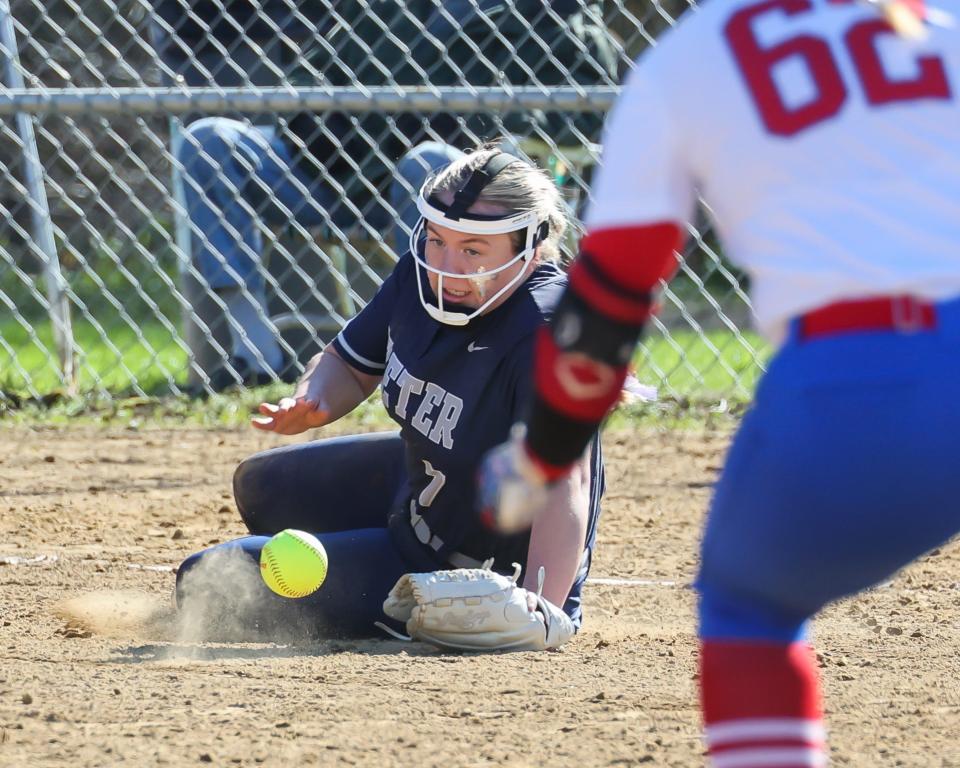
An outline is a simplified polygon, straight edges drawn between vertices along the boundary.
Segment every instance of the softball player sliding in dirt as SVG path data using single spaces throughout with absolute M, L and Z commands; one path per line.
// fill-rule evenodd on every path
M 414 579 L 401 579 L 409 570 L 430 573 L 432 598 L 449 603 L 437 620 L 448 619 L 450 601 L 501 593 L 511 598 L 498 606 L 502 625 L 505 604 L 519 605 L 502 626 L 459 613 L 446 629 L 430 633 L 422 611 L 419 636 L 443 645 L 480 648 L 556 646 L 568 639 L 580 623 L 580 592 L 589 568 L 603 483 L 599 442 L 556 496 L 556 513 L 529 532 L 513 535 L 492 534 L 475 516 L 475 471 L 483 454 L 506 438 L 530 392 L 528 375 L 536 329 L 551 311 L 567 280 L 554 261 L 567 224 L 565 205 L 549 176 L 520 159 L 496 150 L 481 150 L 454 161 L 424 186 L 417 203 L 422 216 L 411 236 L 411 247 L 369 305 L 348 324 L 329 348 L 311 361 L 292 398 L 261 406 L 257 428 L 290 435 L 329 424 L 363 402 L 380 385 L 385 409 L 401 426 L 400 433 L 351 436 L 277 448 L 246 459 L 235 472 L 234 489 L 238 508 L 252 536 L 192 555 L 179 570 L 178 586 L 182 598 L 184 578 L 210 554 L 238 548 L 256 560 L 267 537 L 285 528 L 303 529 L 318 536 L 329 556 L 329 573 L 320 591 L 300 600 L 284 600 L 262 586 L 248 617 L 252 626 L 270 617 L 321 635 L 370 635 L 385 618 L 383 601 L 399 579 L 388 613 L 403 624 L 412 611 Z M 528 593 L 493 572 L 512 574 L 516 562 L 525 568 Z M 493 558 L 493 571 L 480 567 Z
M 582 248 L 551 328 L 537 339 L 535 395 L 526 437 L 494 451 L 481 479 L 488 514 L 495 522 L 516 529 L 541 507 L 526 502 L 543 483 L 563 476 L 614 401 L 659 280 L 670 275 L 698 190 L 711 208 L 729 257 L 748 272 L 760 329 L 781 343 L 732 446 L 708 516 L 698 580 L 702 702 L 711 764 L 722 768 L 823 766 L 827 758 L 816 663 L 806 638 L 808 620 L 829 602 L 872 586 L 960 530 L 960 473 L 955 469 L 960 443 L 960 29 L 930 24 L 946 17 L 919 2 L 869 5 L 851 0 L 722 0 L 693 12 L 638 63 L 606 127 L 603 168 L 597 180 Z

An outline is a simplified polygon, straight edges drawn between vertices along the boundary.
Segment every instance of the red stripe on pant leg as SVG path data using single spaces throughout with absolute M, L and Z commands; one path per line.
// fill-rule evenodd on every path
M 716 745 L 710 745 L 710 754 L 719 754 L 737 750 L 763 748 L 768 749 L 791 748 L 823 748 L 823 742 L 818 740 L 791 739 L 781 738 L 772 738 L 770 739 L 754 739 L 732 742 L 728 742 Z

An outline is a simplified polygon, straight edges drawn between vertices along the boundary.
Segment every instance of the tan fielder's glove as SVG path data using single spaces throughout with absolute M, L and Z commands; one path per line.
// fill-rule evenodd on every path
M 410 636 L 443 649 L 470 650 L 541 650 L 558 648 L 569 640 L 576 631 L 569 617 L 560 609 L 538 594 L 531 593 L 515 584 L 520 572 L 518 565 L 512 579 L 485 569 L 461 569 L 403 575 L 393 588 L 384 604 L 384 612 L 392 618 L 405 623 Z M 534 597 L 536 610 L 529 608 L 528 596 Z

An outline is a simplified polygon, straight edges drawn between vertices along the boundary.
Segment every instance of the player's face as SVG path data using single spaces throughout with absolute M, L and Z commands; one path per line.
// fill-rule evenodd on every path
M 480 235 L 461 232 L 429 222 L 426 227 L 425 259 L 431 267 L 448 273 L 463 274 L 463 278 L 443 277 L 442 298 L 445 306 L 457 306 L 465 308 L 476 308 L 526 268 L 532 271 L 535 266 L 535 259 L 528 264 L 519 261 L 513 266 L 488 277 L 483 277 L 484 273 L 505 265 L 517 255 L 510 234 Z M 486 311 L 490 311 L 504 302 L 522 281 L 519 282 L 497 299 Z M 431 289 L 437 296 L 439 279 L 435 273 L 428 271 Z M 473 206 L 472 211 L 483 214 L 489 213 L 478 206 Z M 491 215 L 503 212 L 490 210 Z

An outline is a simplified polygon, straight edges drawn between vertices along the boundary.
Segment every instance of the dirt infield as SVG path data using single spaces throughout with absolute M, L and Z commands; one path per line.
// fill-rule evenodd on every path
M 451 656 L 397 641 L 325 642 L 306 646 L 186 644 L 165 625 L 136 622 L 169 599 L 175 564 L 197 548 L 243 533 L 228 489 L 232 468 L 243 456 L 282 440 L 250 431 L 86 429 L 0 430 L 0 659 L 0 766 L 17 766 L 364 765 L 379 766 L 695 766 L 703 764 L 696 699 L 693 595 L 686 586 L 695 570 L 700 522 L 729 436 L 725 433 L 653 432 L 607 435 L 609 485 L 593 577 L 632 583 L 595 583 L 586 589 L 584 631 L 560 653 Z M 960 766 L 960 547 L 940 550 L 868 595 L 832 608 L 818 623 L 817 645 L 825 678 L 833 764 L 857 766 Z M 91 618 L 86 627 L 65 621 L 56 610 L 68 598 Z

